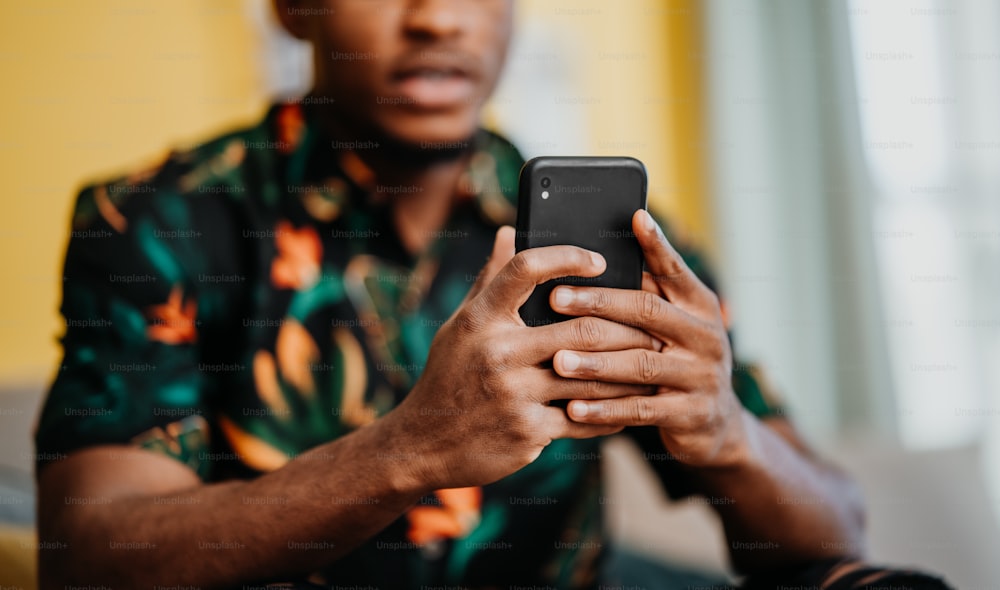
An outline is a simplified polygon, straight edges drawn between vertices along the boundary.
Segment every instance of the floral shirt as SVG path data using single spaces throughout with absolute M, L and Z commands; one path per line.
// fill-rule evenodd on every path
M 293 102 L 273 106 L 261 123 L 171 155 L 155 169 L 85 188 L 76 201 L 66 261 L 62 313 L 65 317 L 64 358 L 44 406 L 36 436 L 40 466 L 85 446 L 130 443 L 187 464 L 206 482 L 246 478 L 281 467 L 298 454 L 373 421 L 399 403 L 422 372 L 435 331 L 459 305 L 488 256 L 497 226 L 514 222 L 520 154 L 507 140 L 484 130 L 476 134 L 471 162 L 458 187 L 451 217 L 423 255 L 411 256 L 393 231 L 389 203 L 376 197 L 394 187 L 378 187 L 357 153 L 382 147 L 376 142 L 339 143 L 324 135 L 311 109 Z M 603 546 L 599 440 L 557 440 L 533 464 L 496 483 L 480 488 L 441 490 L 423 500 L 385 530 L 314 578 L 328 584 L 400 588 L 447 584 L 482 587 L 535 584 L 565 588 L 592 587 Z M 734 388 L 746 407 L 761 417 L 778 411 L 752 365 L 736 362 Z M 674 462 L 651 429 L 631 431 L 673 496 L 685 494 Z M 700 259 L 685 252 L 688 262 L 706 279 Z

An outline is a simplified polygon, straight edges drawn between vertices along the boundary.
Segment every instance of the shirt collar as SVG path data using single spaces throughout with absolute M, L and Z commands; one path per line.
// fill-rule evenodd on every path
M 372 149 L 378 146 L 344 146 L 336 151 L 338 157 L 319 160 L 315 153 L 325 142 L 324 135 L 315 116 L 310 116 L 310 109 L 303 108 L 302 100 L 277 103 L 271 108 L 266 119 L 279 153 L 286 158 L 289 178 L 294 182 L 322 182 L 326 184 L 339 180 L 353 185 L 355 198 L 363 198 L 374 193 L 376 179 L 372 172 L 357 154 L 357 149 Z M 482 128 L 473 137 L 473 153 L 456 189 L 456 199 L 473 201 L 484 220 L 495 226 L 514 223 L 516 217 L 517 185 L 518 173 L 525 160 L 510 141 L 498 134 Z

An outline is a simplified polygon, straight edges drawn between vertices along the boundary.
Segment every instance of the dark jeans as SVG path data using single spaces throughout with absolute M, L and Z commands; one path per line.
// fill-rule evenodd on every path
M 847 560 L 834 560 L 811 563 L 800 568 L 750 577 L 737 587 L 720 578 L 658 562 L 621 548 L 610 551 L 603 573 L 602 580 L 595 590 L 953 590 L 941 578 L 916 571 L 884 568 Z M 300 590 L 328 590 L 324 587 L 308 583 L 270 584 L 269 589 Z
M 833 560 L 811 563 L 798 568 L 749 577 L 738 586 L 720 578 L 646 558 L 626 549 L 616 548 L 611 551 L 600 588 L 604 590 L 626 589 L 639 590 L 891 590 L 952 590 L 942 579 L 925 573 L 908 570 L 885 568 L 848 560 Z

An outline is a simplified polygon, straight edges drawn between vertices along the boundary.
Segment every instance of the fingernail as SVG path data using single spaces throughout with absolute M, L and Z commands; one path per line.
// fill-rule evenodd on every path
M 661 227 L 652 217 L 648 211 L 644 211 L 644 216 L 645 218 L 643 222 L 644 229 L 648 232 L 655 233 L 658 239 L 665 241 L 666 239 Z
M 603 267 L 605 262 L 604 259 L 600 254 L 591 251 L 590 255 L 593 265 L 597 267 Z
M 642 216 L 641 222 L 644 230 L 648 232 L 652 232 L 655 231 L 655 223 L 651 216 L 648 212 L 644 210 Z
M 580 365 L 582 360 L 580 356 L 571 352 L 563 352 L 561 359 L 561 363 L 564 369 L 568 371 L 575 371 Z
M 587 403 L 581 402 L 576 402 L 571 405 L 571 412 L 574 418 L 583 418 L 587 416 L 589 412 L 589 408 Z
M 555 304 L 561 307 L 567 307 L 571 305 L 575 298 L 573 291 L 567 288 L 557 288 L 555 296 Z

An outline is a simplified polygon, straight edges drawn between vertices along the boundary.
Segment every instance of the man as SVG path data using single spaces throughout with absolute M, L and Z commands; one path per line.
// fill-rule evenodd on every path
M 85 189 L 77 201 L 66 264 L 64 362 L 45 405 L 37 433 L 40 535 L 42 587 L 237 587 L 289 579 L 335 587 L 510 586 L 594 587 L 601 578 L 599 437 L 624 430 L 638 441 L 672 497 L 700 493 L 716 499 L 736 569 L 761 576 L 809 571 L 814 584 L 870 573 L 848 559 L 862 553 L 862 512 L 856 488 L 845 476 L 810 453 L 749 371 L 735 371 L 719 301 L 677 254 L 649 215 L 637 211 L 633 223 L 649 269 L 642 292 L 583 289 L 556 290 L 552 305 L 576 319 L 548 327 L 525 328 L 516 312 L 536 284 L 565 275 L 595 276 L 605 269 L 602 258 L 569 245 L 513 254 L 511 220 L 519 154 L 503 139 L 479 130 L 479 114 L 501 71 L 511 29 L 512 1 L 276 0 L 277 12 L 286 29 L 315 47 L 315 87 L 307 100 L 272 107 L 262 124 L 172 156 L 158 169 Z

